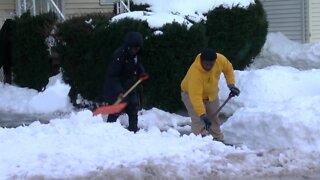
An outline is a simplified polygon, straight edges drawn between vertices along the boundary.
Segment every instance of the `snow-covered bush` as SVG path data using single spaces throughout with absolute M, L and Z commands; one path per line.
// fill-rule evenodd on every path
M 237 6 L 230 8 L 226 8 L 223 6 L 214 9 L 207 14 L 206 29 L 207 27 L 207 35 L 209 40 L 208 45 L 212 47 L 218 51 L 226 56 L 232 63 L 235 69 L 242 70 L 246 67 L 250 65 L 255 57 L 259 54 L 266 40 L 268 24 L 266 17 L 266 14 L 260 1 L 256 0 L 254 4 L 250 4 L 247 9 Z

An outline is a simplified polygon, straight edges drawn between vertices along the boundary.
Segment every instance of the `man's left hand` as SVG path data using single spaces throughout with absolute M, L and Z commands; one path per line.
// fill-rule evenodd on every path
M 236 86 L 232 86 L 229 88 L 230 92 L 230 96 L 234 97 L 235 96 L 239 96 L 240 92 L 240 91 Z
M 209 119 L 206 114 L 204 114 L 200 116 L 200 120 L 204 122 L 205 126 L 205 129 L 208 130 L 210 128 L 211 124 L 210 120 Z

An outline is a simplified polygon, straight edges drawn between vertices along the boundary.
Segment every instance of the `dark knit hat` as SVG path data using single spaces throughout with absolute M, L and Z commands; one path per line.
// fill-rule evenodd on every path
M 215 51 L 211 48 L 206 48 L 206 49 L 202 51 L 200 56 L 201 58 L 201 60 L 210 61 L 215 61 L 217 57 L 217 55 Z
M 142 35 L 138 32 L 128 32 L 125 37 L 124 42 L 126 46 L 131 47 L 141 47 L 142 49 L 143 43 L 143 39 Z

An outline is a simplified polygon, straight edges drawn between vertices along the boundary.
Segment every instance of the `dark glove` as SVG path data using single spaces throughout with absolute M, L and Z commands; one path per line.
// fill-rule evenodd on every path
M 200 120 L 204 122 L 205 126 L 205 129 L 208 130 L 210 128 L 211 124 L 210 120 L 209 119 L 206 115 L 207 114 L 204 114 L 200 116 Z
M 240 92 L 240 91 L 236 86 L 232 86 L 228 89 L 230 90 L 230 94 L 228 94 L 232 97 L 237 96 L 239 96 Z

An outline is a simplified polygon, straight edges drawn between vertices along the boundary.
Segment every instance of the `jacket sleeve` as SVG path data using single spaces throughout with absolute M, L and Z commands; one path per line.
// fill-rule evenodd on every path
M 121 76 L 123 61 L 119 56 L 113 56 L 112 60 L 108 67 L 107 73 L 107 77 L 106 77 L 109 81 L 109 85 L 112 85 L 115 92 L 115 93 L 119 94 L 125 92 L 125 91 L 121 82 Z
M 143 65 L 140 57 L 138 58 L 137 67 L 137 72 L 138 76 L 140 76 L 145 73 L 145 69 Z
M 188 82 L 189 97 L 194 110 L 198 116 L 202 115 L 206 113 L 205 106 L 204 106 L 202 94 L 203 94 L 203 84 L 201 79 L 197 74 L 196 76 L 195 74 L 190 76 L 189 83 Z
M 231 84 L 235 84 L 235 79 L 234 70 L 232 65 L 229 60 L 225 57 L 223 55 L 223 68 L 222 72 L 223 72 L 225 78 L 228 85 Z

